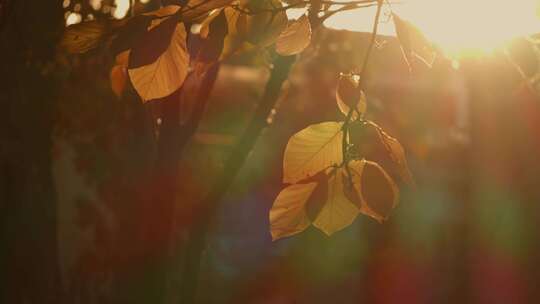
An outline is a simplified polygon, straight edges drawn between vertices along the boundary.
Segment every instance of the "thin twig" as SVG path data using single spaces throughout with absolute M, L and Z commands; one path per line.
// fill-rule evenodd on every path
M 374 20 L 373 28 L 369 45 L 365 56 L 363 62 L 360 73 L 360 77 L 358 85 L 358 90 L 363 90 L 364 80 L 367 74 L 366 73 L 371 53 L 375 44 L 377 34 L 378 30 L 379 21 L 382 8 L 383 0 L 378 0 L 377 9 L 376 14 Z M 343 165 L 345 165 L 346 170 L 348 170 L 346 153 L 348 148 L 348 144 L 347 140 L 348 136 L 348 127 L 351 120 L 354 112 L 357 106 L 358 101 L 356 101 L 349 110 L 344 123 L 342 127 L 343 129 L 342 149 L 343 157 Z

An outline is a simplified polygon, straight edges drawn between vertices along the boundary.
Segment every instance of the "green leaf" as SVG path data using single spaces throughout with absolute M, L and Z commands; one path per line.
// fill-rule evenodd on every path
M 294 183 L 312 176 L 332 166 L 341 164 L 343 159 L 342 152 L 342 142 L 343 134 L 342 127 L 343 123 L 333 122 L 325 122 L 310 126 L 293 135 L 290 139 L 285 150 L 283 165 L 284 175 L 283 179 L 284 183 Z

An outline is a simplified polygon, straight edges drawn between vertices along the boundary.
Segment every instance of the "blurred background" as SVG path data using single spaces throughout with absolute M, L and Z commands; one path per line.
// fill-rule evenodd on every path
M 422 6 L 418 0 L 407 6 L 393 3 L 394 10 L 421 28 L 448 57 L 436 57 L 431 69 L 420 69 L 410 74 L 389 20 L 385 20 L 371 60 L 366 92 L 368 104 L 367 116 L 403 144 L 418 190 L 403 189 L 400 203 L 384 225 L 360 215 L 353 225 L 329 237 L 312 227 L 297 236 L 273 242 L 269 232 L 268 213 L 281 185 L 283 151 L 290 136 L 312 123 L 344 119 L 336 105 L 335 90 L 339 74 L 360 67 L 368 44 L 373 11 L 367 8 L 357 15 L 330 18 L 314 36 L 311 46 L 298 57 L 272 116 L 213 221 L 203 261 L 198 303 L 402 303 L 536 303 L 540 296 L 540 236 L 537 229 L 540 221 L 540 96 L 532 80 L 540 71 L 538 49 L 522 36 L 540 32 L 537 1 L 488 2 L 484 1 L 450 1 L 459 8 Z M 130 234 L 137 225 L 152 225 L 144 220 L 145 211 L 133 205 L 145 186 L 139 179 L 153 160 L 156 117 L 151 104 L 143 105 L 131 87 L 121 99 L 110 90 L 109 73 L 113 58 L 102 49 L 78 57 L 56 55 L 56 77 L 61 84 L 52 109 L 52 168 L 57 200 L 57 238 L 61 285 L 72 303 L 116 303 L 114 293 L 119 284 L 118 269 L 129 269 Z M 269 54 L 248 52 L 232 58 L 222 65 L 201 125 L 186 151 L 181 169 L 182 183 L 178 203 L 200 200 L 221 168 L 236 139 L 245 128 L 268 79 Z M 64 26 L 98 18 L 122 18 L 159 7 L 155 0 L 121 0 L 62 0 Z M 176 216 L 178 244 L 186 240 L 185 227 L 197 216 L 179 205 Z M 178 249 L 178 271 L 173 271 L 169 291 L 170 303 L 177 302 L 175 293 L 183 255 Z

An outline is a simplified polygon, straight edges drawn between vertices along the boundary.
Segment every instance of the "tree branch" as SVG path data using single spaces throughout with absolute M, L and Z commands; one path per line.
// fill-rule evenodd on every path
M 198 221 L 196 221 L 191 229 L 187 247 L 180 291 L 181 304 L 188 304 L 193 303 L 197 292 L 198 278 L 202 253 L 204 249 L 209 225 L 219 207 L 222 198 L 233 182 L 235 177 L 244 163 L 247 156 L 254 146 L 261 132 L 267 125 L 266 120 L 274 106 L 279 96 L 283 82 L 287 79 L 290 68 L 295 59 L 295 56 L 284 57 L 278 56 L 274 63 L 274 68 L 271 73 L 270 78 L 266 85 L 265 91 L 250 123 L 229 156 L 222 174 L 217 180 L 211 190 L 202 202 L 200 213 L 204 216 Z

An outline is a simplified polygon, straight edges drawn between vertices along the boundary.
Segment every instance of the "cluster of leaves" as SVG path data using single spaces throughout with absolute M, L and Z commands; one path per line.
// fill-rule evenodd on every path
M 190 0 L 185 6 L 169 5 L 153 11 L 121 20 L 95 20 L 68 27 L 60 47 L 71 53 L 83 53 L 103 44 L 109 45 L 116 59 L 110 75 L 112 89 L 119 97 L 124 90 L 128 79 L 144 102 L 168 97 L 178 91 L 189 75 L 201 76 L 214 65 L 237 53 L 254 48 L 265 48 L 275 45 L 275 51 L 279 54 L 285 56 L 297 54 L 309 45 L 311 37 L 311 24 L 306 16 L 289 21 L 281 2 L 277 0 L 253 1 L 213 0 Z
M 105 44 L 113 53 L 115 61 L 110 74 L 112 90 L 120 97 L 129 81 L 143 102 L 166 98 L 173 95 L 190 79 L 197 81 L 214 65 L 242 51 L 268 49 L 282 56 L 299 54 L 310 44 L 313 21 L 305 15 L 296 20 L 288 20 L 285 10 L 291 7 L 315 6 L 316 11 L 328 12 L 316 22 L 341 10 L 328 11 L 330 5 L 321 6 L 321 1 L 286 1 L 285 6 L 280 0 L 189 0 L 185 6 L 169 5 L 156 10 L 121 20 L 95 20 L 68 27 L 60 46 L 71 53 L 83 53 Z M 312 223 L 329 235 L 350 225 L 360 212 L 381 222 L 388 218 L 389 213 L 398 204 L 399 190 L 395 181 L 399 179 L 412 185 L 413 181 L 406 162 L 402 146 L 373 122 L 362 119 L 367 107 L 366 98 L 359 82 L 359 75 L 342 75 L 336 93 L 337 106 L 346 116 L 345 122 L 326 122 L 310 126 L 291 137 L 285 151 L 284 164 L 284 183 L 289 184 L 278 196 L 270 213 L 271 231 L 274 240 L 300 232 Z M 394 21 L 405 59 L 412 71 L 420 64 L 428 68 L 433 60 L 433 50 L 420 32 L 409 23 L 393 15 Z M 355 3 L 341 7 L 345 9 L 360 8 Z M 383 1 L 373 1 L 379 5 L 378 15 Z M 371 1 L 358 1 L 363 6 Z
M 414 182 L 406 161 L 404 151 L 400 143 L 394 138 L 390 136 L 374 123 L 363 119 L 367 104 L 365 95 L 360 88 L 358 75 L 341 75 L 336 92 L 337 105 L 346 117 L 345 122 L 325 122 L 309 126 L 291 137 L 285 150 L 283 165 L 283 182 L 290 185 L 284 188 L 278 195 L 270 212 L 271 233 L 274 240 L 299 233 L 306 229 L 311 223 L 328 235 L 347 227 L 353 222 L 360 212 L 381 222 L 387 219 L 392 209 L 397 205 L 399 198 L 399 191 L 396 180 L 400 180 L 412 186 Z

